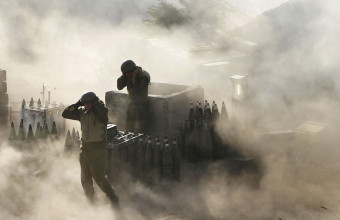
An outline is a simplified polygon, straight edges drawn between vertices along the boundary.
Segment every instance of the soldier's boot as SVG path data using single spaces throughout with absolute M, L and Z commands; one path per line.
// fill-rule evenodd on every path
M 108 195 L 109 199 L 110 199 L 112 208 L 116 210 L 119 209 L 120 209 L 119 197 L 114 193 L 110 193 L 112 194 Z
M 92 189 L 84 189 L 85 191 L 85 195 L 90 204 L 91 204 L 93 205 L 95 201 L 94 200 L 94 190 Z

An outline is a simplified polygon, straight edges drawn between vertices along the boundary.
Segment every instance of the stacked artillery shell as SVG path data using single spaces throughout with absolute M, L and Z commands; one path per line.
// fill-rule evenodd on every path
M 32 108 L 34 107 L 34 102 L 33 97 L 32 97 L 29 104 L 29 107 Z
M 15 146 L 16 144 L 17 137 L 14 124 L 12 121 L 11 124 L 10 129 L 8 137 L 8 141 L 11 146 Z
M 222 116 L 220 116 L 222 121 L 225 122 L 228 120 L 228 115 L 226 107 L 224 102 L 222 102 L 221 115 Z
M 201 103 L 200 101 L 197 108 L 196 116 L 196 120 L 197 126 L 202 126 L 203 122 L 204 115 L 203 110 Z
M 228 115 L 226 107 L 224 102 L 222 102 L 221 115 L 219 112 L 218 107 L 216 103 L 213 105 L 216 107 L 214 107 L 212 112 L 213 124 L 214 125 L 211 130 L 211 135 L 213 151 L 213 158 L 216 159 L 224 158 L 226 155 L 226 147 L 221 138 L 218 134 L 216 130 L 217 129 L 216 126 L 219 121 L 220 121 L 223 123 L 227 123 L 228 119 Z
M 148 141 L 149 142 L 147 142 L 145 150 L 145 167 L 146 171 L 148 171 L 152 169 L 153 165 L 153 148 L 152 139 L 150 135 Z
M 42 107 L 42 103 L 40 99 L 38 99 L 37 105 L 40 109 Z
M 14 128 L 14 124 L 12 121 L 11 125 L 8 139 L 11 145 L 19 149 L 28 149 L 28 143 L 31 143 L 32 141 L 32 134 L 34 139 L 33 131 L 31 125 L 30 127 L 27 135 L 26 135 L 23 123 L 23 119 L 22 121 L 21 119 L 18 131 L 18 133 L 16 136 L 15 126 Z
M 17 138 L 15 129 L 14 124 L 15 123 L 11 122 L 10 130 L 9 133 L 8 140 L 16 140 Z
M 153 178 L 152 177 L 153 159 L 154 155 L 153 146 L 152 140 L 150 135 L 146 144 L 145 153 L 145 167 L 144 165 L 145 170 L 145 174 L 144 178 L 146 182 L 152 182 Z
M 212 159 L 212 142 L 210 133 L 210 129 L 208 124 L 209 123 L 205 121 L 202 128 L 200 138 L 201 138 L 200 143 L 202 147 L 200 152 L 199 153 L 199 159 L 209 160 Z
M 216 105 L 215 101 L 213 101 L 212 106 L 212 123 L 214 123 L 214 124 L 219 120 L 220 116 L 220 115 L 217 104 Z
M 196 115 L 195 117 L 195 111 L 192 101 L 190 104 L 189 116 L 189 120 L 190 128 L 193 129 L 194 127 L 195 119 Z
M 195 124 L 193 132 L 194 140 L 194 150 L 192 153 L 191 157 L 191 161 L 194 162 L 198 161 L 200 157 L 205 150 L 204 149 L 205 146 L 202 143 L 202 139 L 201 141 L 202 135 L 201 137 L 203 123 L 204 117 L 204 112 L 201 104 L 200 101 L 197 108 Z
M 0 69 L 0 126 L 8 127 L 9 111 L 9 98 L 7 92 L 7 84 L 6 79 L 7 81 L 6 75 L 6 71 Z
M 40 139 L 44 139 L 45 137 L 45 133 L 43 127 L 44 126 L 39 126 L 39 132 L 38 130 L 39 136 L 36 136 L 36 138 Z
M 152 175 L 153 173 L 154 182 L 159 182 L 161 178 L 162 174 L 162 152 L 160 140 L 157 138 L 156 137 L 154 148 L 153 164 Z
M 40 122 L 38 122 L 36 127 L 35 136 L 36 138 L 40 138 Z
M 185 121 L 183 135 L 184 133 L 184 151 L 180 150 L 180 154 L 184 153 L 184 158 L 190 162 L 194 162 L 202 160 L 207 160 L 225 157 L 225 146 L 216 131 L 216 126 L 219 121 L 226 123 L 228 120 L 228 115 L 226 107 L 224 101 L 222 104 L 222 110 L 220 115 L 216 102 L 214 100 L 210 108 L 210 103 L 206 100 L 204 101 L 204 109 L 199 101 L 198 101 L 195 109 L 192 103 L 190 103 L 189 116 L 189 120 Z M 179 142 L 176 143 L 179 145 Z
M 177 141 L 176 137 L 173 138 L 172 147 L 172 169 L 173 177 L 175 180 L 179 180 L 180 178 L 180 155 L 177 143 Z
M 197 162 L 200 156 L 204 150 L 204 146 L 202 145 L 201 140 L 202 124 L 197 120 L 196 119 L 194 129 L 192 133 L 193 139 L 193 149 L 191 153 L 191 161 L 189 162 Z
M 26 109 L 26 104 L 25 99 L 23 99 L 21 107 L 20 116 L 21 119 L 23 120 L 25 118 L 24 111 L 25 107 Z
M 163 147 L 161 148 L 163 152 L 164 150 L 165 143 L 169 143 L 168 137 L 166 136 L 165 136 L 163 141 L 163 145 L 160 145 Z
M 195 113 L 194 120 L 196 120 L 198 116 L 198 108 L 200 101 L 198 100 L 197 99 L 195 109 Z
M 142 177 L 144 172 L 145 156 L 144 158 L 145 152 L 145 145 L 143 137 L 140 137 L 138 141 L 137 147 L 136 150 L 136 170 L 137 178 L 140 177 Z
M 123 173 L 121 170 L 128 171 L 135 178 L 145 183 L 156 183 L 160 181 L 162 177 L 178 180 L 180 175 L 180 155 L 176 137 L 175 136 L 171 146 L 167 137 L 164 138 L 163 144 L 162 145 L 157 134 L 153 142 L 151 135 L 149 133 L 146 137 L 140 134 L 134 134 L 126 132 L 126 133 L 121 132 L 116 137 L 109 142 L 110 149 L 108 150 L 112 152 L 110 167 L 113 172 L 108 174 L 112 177 L 119 172 L 118 176 Z M 127 178 L 124 174 L 121 178 Z
M 33 149 L 35 143 L 35 139 L 32 126 L 33 125 L 29 124 L 29 128 L 26 136 L 26 141 L 21 142 L 22 146 L 22 149 L 25 150 L 32 150 L 32 147 Z
M 71 135 L 70 131 L 68 129 L 65 142 L 64 148 L 66 152 L 72 151 L 74 145 Z
M 57 140 L 59 138 L 57 128 L 55 121 L 53 121 L 51 131 L 51 136 L 52 140 Z M 78 139 L 80 139 L 79 135 L 79 131 L 78 134 Z
M 194 127 L 191 127 L 191 123 L 188 121 L 186 121 L 185 130 L 184 129 L 185 135 L 185 158 L 190 162 L 192 162 L 194 159 L 195 141 L 194 140 Z
M 17 138 L 19 140 L 25 140 L 26 138 L 25 131 L 23 123 L 23 119 L 21 119 L 19 128 Z
M 69 129 L 67 132 L 64 146 L 64 150 L 67 152 L 77 150 L 80 148 L 81 142 L 79 134 L 80 133 L 73 128 L 71 133 Z
M 14 123 L 12 122 L 10 127 L 8 139 L 11 145 L 23 150 L 28 150 L 32 149 L 33 146 L 39 143 L 39 141 L 45 140 L 45 137 L 49 137 L 49 133 L 48 129 L 47 124 L 45 124 L 44 129 L 38 122 L 35 132 L 34 132 L 32 124 L 28 125 L 27 133 L 26 135 L 26 130 L 24 125 L 24 121 L 25 120 L 21 119 L 17 135 L 15 130 Z M 64 144 L 67 145 L 67 143 Z
M 43 139 L 47 139 L 49 136 L 50 135 L 47 123 L 46 124 L 46 120 L 44 123 L 43 132 Z
M 183 159 L 185 155 L 185 135 L 183 127 L 181 121 L 178 125 L 177 136 L 177 143 L 180 155 L 180 158 Z
M 27 104 L 25 100 L 23 100 L 20 113 L 20 117 L 24 120 L 24 126 L 27 132 L 28 126 L 31 123 L 34 131 L 37 127 L 38 121 L 43 128 L 44 128 L 44 123 L 47 123 L 49 130 L 50 133 L 52 129 L 52 125 L 53 121 L 57 122 L 58 128 L 58 132 L 64 133 L 64 124 L 63 126 L 64 119 L 62 119 L 61 114 L 62 108 L 63 108 L 62 104 L 49 105 L 43 106 L 40 100 L 36 104 L 33 99 L 32 97 L 30 101 L 29 100 L 29 105 L 27 108 L 26 105 Z M 50 138 L 49 134 L 44 136 L 46 136 Z M 57 137 L 55 134 L 53 138 Z M 46 128 L 44 132 L 46 133 Z
M 163 143 L 162 161 L 162 178 L 167 179 L 171 179 L 173 178 L 172 163 L 172 150 L 167 138 L 166 136 Z
M 73 144 L 75 142 L 76 134 L 75 128 L 73 126 L 72 130 L 71 137 Z
M 29 142 L 33 142 L 35 139 L 32 126 L 33 125 L 29 124 L 29 127 L 26 139 L 28 143 Z
M 128 155 L 128 159 L 126 165 L 126 169 L 127 167 L 128 172 L 131 176 L 135 178 L 136 176 L 135 170 L 136 164 L 136 150 L 138 143 L 139 142 L 134 142 L 127 145 L 126 148 Z M 136 135 L 135 133 L 134 135 Z
M 79 133 L 80 132 L 76 131 L 74 141 L 74 145 L 75 149 L 80 149 L 81 142 Z M 51 133 L 52 135 L 52 132 Z

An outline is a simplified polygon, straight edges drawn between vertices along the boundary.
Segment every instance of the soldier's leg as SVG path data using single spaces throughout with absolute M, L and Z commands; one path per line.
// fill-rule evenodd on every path
M 126 117 L 126 122 L 125 129 L 128 131 L 133 131 L 134 127 L 133 126 L 133 106 L 134 105 L 130 104 L 129 103 Z
M 143 105 L 142 117 L 141 115 L 142 120 L 141 122 L 141 126 L 144 132 L 146 133 L 150 132 L 149 129 L 150 117 L 149 110 L 149 106 L 147 103 L 144 107 Z
M 109 198 L 114 204 L 114 205 L 118 206 L 119 204 L 119 199 L 116 195 L 106 175 L 106 152 L 107 152 L 105 147 L 97 147 L 92 149 L 91 153 L 91 157 L 89 165 L 93 178 L 101 189 Z
M 90 200 L 88 201 L 93 202 L 94 196 L 94 190 L 92 177 L 90 168 L 88 163 L 88 159 L 85 151 L 83 150 L 81 150 L 79 159 L 80 163 L 81 171 L 81 183 L 84 190 L 86 197 Z
M 140 128 L 140 124 L 139 120 L 140 120 L 138 108 L 136 108 L 133 114 L 133 122 L 134 132 L 142 132 Z
M 148 104 L 141 104 L 136 112 L 136 114 L 137 130 L 142 133 L 148 133 L 149 131 L 148 126 L 150 122 L 149 115 L 149 109 Z

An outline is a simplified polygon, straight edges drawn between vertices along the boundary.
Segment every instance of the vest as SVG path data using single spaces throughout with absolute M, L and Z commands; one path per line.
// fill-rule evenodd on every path
M 81 122 L 82 140 L 84 142 L 95 142 L 106 141 L 107 127 L 107 125 L 101 122 L 97 116 L 93 111 L 88 111 L 84 110 L 81 114 L 80 121 Z
M 147 101 L 148 97 L 148 88 L 150 81 L 150 76 L 148 72 L 144 70 L 140 67 L 137 68 L 139 68 L 139 72 L 137 75 L 137 77 L 135 82 L 135 86 L 137 86 L 141 89 L 137 92 L 133 87 L 133 85 L 131 81 L 127 83 L 128 96 L 131 102 L 132 101 L 134 103 L 143 102 Z M 141 79 L 143 79 L 143 78 L 147 80 L 147 84 L 146 85 L 142 85 L 141 83 Z

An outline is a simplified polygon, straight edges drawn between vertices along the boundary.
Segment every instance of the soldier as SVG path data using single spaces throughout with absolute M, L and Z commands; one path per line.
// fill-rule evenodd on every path
M 149 73 L 144 70 L 136 65 L 132 60 L 128 60 L 123 62 L 121 66 L 122 76 L 118 78 L 117 82 L 117 86 L 118 90 L 122 90 L 126 85 L 128 92 L 129 104 L 127 114 L 126 125 L 126 129 L 130 131 L 146 133 L 148 132 L 147 125 L 149 120 L 149 116 L 148 91 L 148 87 L 150 83 L 150 77 Z
M 63 112 L 62 116 L 67 119 L 77 120 L 81 122 L 82 142 L 82 146 L 80 150 L 81 182 L 86 195 L 90 202 L 93 202 L 94 195 L 93 178 L 97 184 L 108 197 L 111 201 L 113 207 L 119 207 L 119 200 L 110 184 L 106 175 L 106 156 L 107 152 L 106 143 L 106 133 L 108 118 L 108 110 L 102 101 L 92 92 L 88 92 L 83 94 L 80 100 L 76 103 L 67 107 Z

